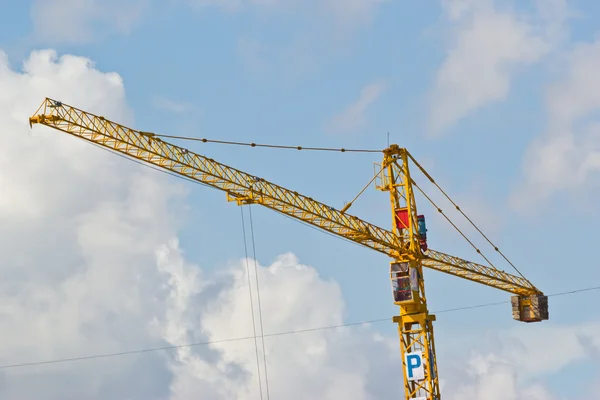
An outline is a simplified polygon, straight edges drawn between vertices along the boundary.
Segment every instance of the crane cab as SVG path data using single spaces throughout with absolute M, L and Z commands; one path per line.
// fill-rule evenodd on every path
M 390 263 L 390 277 L 394 302 L 397 305 L 415 302 L 414 301 L 418 298 L 418 271 L 414 268 L 410 267 L 408 262 L 400 262 L 394 261 Z
M 424 215 L 420 214 L 421 215 L 417 215 L 416 227 L 416 232 L 415 232 L 419 242 L 419 246 L 422 252 L 426 252 L 428 248 L 427 239 L 427 230 L 426 223 Z M 395 210 L 396 218 L 396 227 L 400 236 L 404 235 L 404 230 L 409 228 L 410 224 L 411 224 L 409 211 L 408 208 L 398 208 Z

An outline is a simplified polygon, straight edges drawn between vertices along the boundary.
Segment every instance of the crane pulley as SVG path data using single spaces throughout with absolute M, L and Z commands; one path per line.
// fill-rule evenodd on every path
M 393 322 L 398 323 L 406 399 L 427 400 L 440 400 L 440 393 L 433 330 L 435 315 L 429 314 L 425 292 L 423 273 L 425 267 L 493 287 L 513 294 L 511 300 L 514 319 L 526 322 L 536 322 L 548 319 L 547 296 L 522 276 L 513 275 L 492 266 L 486 266 L 430 249 L 427 242 L 425 217 L 417 212 L 414 191 L 416 184 L 411 177 L 409 161 L 416 162 L 407 150 L 396 145 L 391 145 L 383 151 L 383 160 L 377 176 L 377 189 L 389 192 L 391 208 L 392 230 L 384 229 L 347 213 L 350 204 L 340 210 L 303 195 L 165 141 L 155 134 L 132 129 L 47 97 L 34 115 L 29 119 L 30 125 L 42 124 L 117 152 L 134 159 L 142 161 L 226 192 L 227 199 L 238 204 L 258 204 L 385 254 L 391 258 L 389 269 L 394 303 L 400 307 L 400 315 L 393 317 Z

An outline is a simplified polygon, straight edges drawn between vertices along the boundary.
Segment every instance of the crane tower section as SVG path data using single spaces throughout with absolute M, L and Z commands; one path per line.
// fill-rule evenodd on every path
M 435 316 L 428 313 L 423 276 L 423 251 L 427 249 L 425 217 L 418 214 L 410 175 L 407 150 L 392 144 L 384 153 L 383 165 L 377 165 L 380 172 L 376 184 L 377 189 L 389 193 L 391 208 L 392 231 L 398 239 L 400 250 L 390 263 L 390 276 L 394 303 L 400 307 L 400 315 L 392 318 L 398 325 L 398 332 L 400 339 L 400 349 L 403 363 L 405 394 L 407 399 L 440 400 L 440 393 L 433 330 L 433 323 Z

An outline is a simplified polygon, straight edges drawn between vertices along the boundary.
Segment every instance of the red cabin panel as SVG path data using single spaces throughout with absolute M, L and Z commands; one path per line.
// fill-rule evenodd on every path
M 408 209 L 397 209 L 396 212 L 396 225 L 398 229 L 408 229 L 409 225 L 409 214 Z

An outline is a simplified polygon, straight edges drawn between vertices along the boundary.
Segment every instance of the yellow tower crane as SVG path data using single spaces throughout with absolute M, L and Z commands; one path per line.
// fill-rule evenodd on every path
M 167 142 L 155 134 L 132 129 L 93 114 L 48 98 L 29 120 L 30 124 L 42 124 L 123 154 L 128 157 L 148 163 L 226 192 L 228 201 L 235 201 L 238 205 L 259 204 L 385 254 L 391 258 L 389 270 L 395 304 L 400 307 L 400 315 L 392 318 L 398 324 L 406 400 L 440 400 L 440 392 L 432 322 L 436 319 L 428 310 L 424 287 L 423 267 L 429 268 L 503 290 L 513 294 L 511 298 L 513 318 L 519 321 L 534 322 L 548 319 L 547 296 L 522 276 L 511 275 L 494 267 L 482 265 L 427 248 L 426 230 L 424 217 L 418 214 L 413 189 L 420 189 L 411 177 L 409 161 L 416 165 L 431 182 L 435 182 L 407 151 L 397 145 L 392 145 L 383 151 L 383 162 L 378 167 L 377 188 L 389 192 L 392 218 L 392 230 L 386 230 L 347 213 L 350 202 L 341 211 L 298 193 Z

